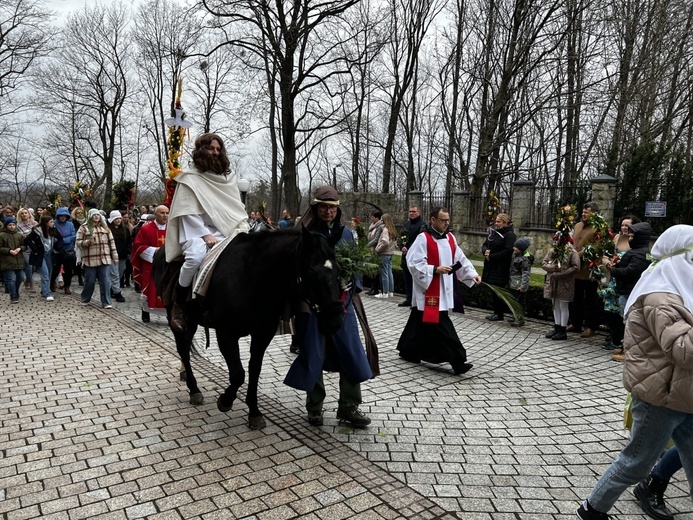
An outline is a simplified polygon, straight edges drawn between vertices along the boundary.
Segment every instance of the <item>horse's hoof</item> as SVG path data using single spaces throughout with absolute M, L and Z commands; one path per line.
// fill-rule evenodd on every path
M 218 410 L 225 413 L 231 411 L 232 409 L 232 404 L 228 406 L 222 403 L 223 395 L 221 395 L 217 400 L 217 406 Z
M 204 397 L 202 393 L 195 393 L 190 395 L 190 404 L 193 405 L 200 405 L 204 404 Z
M 249 428 L 252 430 L 258 430 L 264 428 L 266 425 L 266 421 L 265 421 L 263 416 L 261 415 L 259 416 L 253 417 L 249 417 Z
M 185 381 L 187 380 L 187 376 L 185 371 L 181 371 L 179 374 L 180 379 L 181 381 Z

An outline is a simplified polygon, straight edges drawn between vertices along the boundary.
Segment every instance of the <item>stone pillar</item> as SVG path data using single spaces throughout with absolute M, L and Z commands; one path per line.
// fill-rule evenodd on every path
M 453 192 L 452 206 L 451 211 L 451 218 L 453 221 L 453 230 L 457 233 L 469 228 L 470 210 L 470 192 L 465 190 L 461 190 Z
M 614 177 L 607 175 L 600 175 L 592 179 L 591 178 L 592 197 L 591 201 L 597 203 L 600 210 L 600 214 L 603 216 L 607 223 L 614 223 L 614 215 L 616 195 L 616 185 L 617 181 Z
M 516 231 L 531 222 L 532 209 L 534 202 L 535 185 L 532 181 L 524 180 L 520 180 L 513 183 L 512 205 L 510 214 Z
M 411 207 L 415 206 L 419 208 L 419 210 L 423 216 L 426 210 L 423 206 L 423 191 L 419 190 L 413 190 L 407 193 L 408 199 L 408 204 L 407 211 Z

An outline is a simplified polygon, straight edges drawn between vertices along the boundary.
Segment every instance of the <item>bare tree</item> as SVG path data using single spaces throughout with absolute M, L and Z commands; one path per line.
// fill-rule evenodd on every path
M 201 23 L 193 13 L 185 12 L 183 6 L 176 2 L 167 2 L 163 0 L 150 0 L 139 6 L 135 20 L 135 29 L 132 34 L 137 46 L 137 59 L 138 76 L 150 117 L 144 126 L 157 152 L 158 172 L 161 182 L 165 183 L 168 171 L 167 130 L 164 120 L 175 115 L 174 112 L 178 81 L 182 77 L 186 67 L 191 64 L 190 57 L 197 52 L 197 43 L 201 36 Z
M 259 61 L 266 64 L 267 70 L 278 75 L 267 79 L 273 83 L 278 82 L 280 111 L 278 115 L 281 122 L 281 144 L 283 151 L 281 174 L 285 204 L 291 212 L 296 213 L 299 205 L 299 193 L 297 179 L 297 136 L 299 132 L 316 131 L 301 127 L 301 116 L 296 116 L 296 104 L 299 97 L 303 95 L 303 107 L 318 120 L 331 120 L 335 111 L 329 106 L 320 105 L 326 98 L 316 96 L 313 91 L 324 86 L 331 76 L 346 72 L 346 66 L 339 67 L 346 59 L 336 51 L 340 49 L 335 33 L 338 29 L 333 22 L 359 0 L 341 0 L 325 3 L 316 3 L 305 0 L 287 3 L 280 0 L 259 2 L 250 0 L 202 0 L 203 5 L 216 19 L 215 23 L 226 31 L 226 42 L 244 49 L 256 55 Z M 274 91 L 274 86 L 269 86 L 268 90 Z M 328 115 L 322 114 L 326 107 Z
M 85 146 L 99 163 L 93 165 L 96 176 L 93 189 L 104 186 L 104 201 L 110 202 L 116 152 L 123 106 L 128 97 L 130 66 L 129 44 L 127 36 L 128 13 L 121 3 L 116 5 L 87 8 L 70 16 L 62 31 L 60 42 L 53 60 L 44 69 L 39 79 L 39 87 L 42 99 L 49 102 L 42 105 L 48 119 L 52 119 L 56 108 L 73 107 L 75 140 Z
M 384 152 L 382 180 L 382 189 L 383 193 L 389 193 L 391 180 L 393 159 L 393 149 L 403 101 L 416 75 L 418 67 L 419 52 L 425 36 L 435 17 L 444 6 L 445 1 L 415 0 L 390 0 L 391 19 L 389 31 L 389 47 L 387 53 L 391 77 L 391 85 L 388 90 L 389 104 L 389 114 L 387 124 L 387 139 Z
M 26 73 L 38 57 L 45 53 L 51 32 L 48 25 L 51 17 L 45 6 L 45 0 L 0 0 L 0 113 L 4 112 L 8 96 L 15 90 L 20 87 L 27 77 Z

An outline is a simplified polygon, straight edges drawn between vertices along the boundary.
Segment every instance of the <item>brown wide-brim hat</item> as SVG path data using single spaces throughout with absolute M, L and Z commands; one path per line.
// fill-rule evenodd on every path
M 300 221 L 303 226 L 309 227 L 316 215 L 316 209 L 319 204 L 328 204 L 336 206 L 340 205 L 339 194 L 335 188 L 331 186 L 322 186 L 317 188 L 314 193 L 314 197 L 309 208 L 303 216 Z M 335 220 L 339 223 L 341 215 L 341 210 L 338 209 L 338 213 Z

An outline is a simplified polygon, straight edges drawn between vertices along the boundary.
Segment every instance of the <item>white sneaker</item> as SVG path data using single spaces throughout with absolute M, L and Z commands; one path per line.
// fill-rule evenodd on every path
M 388 294 L 386 293 L 381 293 L 376 295 L 375 294 L 375 298 L 379 298 L 383 299 L 384 298 L 388 298 Z
M 53 296 L 49 296 L 45 298 L 46 302 L 52 302 L 54 301 L 54 297 Z
M 112 305 L 108 304 L 107 304 L 102 307 L 105 309 L 111 309 L 113 308 Z
M 394 297 L 394 293 L 392 292 L 388 292 L 388 296 L 389 298 L 393 298 Z

